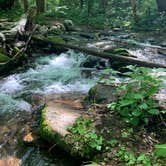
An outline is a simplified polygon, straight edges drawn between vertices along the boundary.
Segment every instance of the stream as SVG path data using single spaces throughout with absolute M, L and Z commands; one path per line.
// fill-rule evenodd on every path
M 23 166 L 52 166 L 56 165 L 69 166 L 80 165 L 79 161 L 77 161 L 58 149 L 54 148 L 52 153 L 48 150 L 51 146 L 46 148 L 42 141 L 40 145 L 35 145 L 28 146 L 23 143 L 23 138 L 30 130 L 30 128 L 37 127 L 37 123 L 33 114 L 34 108 L 32 100 L 29 99 L 29 96 L 40 96 L 48 101 L 52 96 L 61 100 L 64 98 L 71 99 L 79 99 L 85 96 L 90 88 L 97 82 L 100 73 L 98 69 L 98 64 L 94 64 L 90 67 L 83 65 L 87 60 L 88 57 L 81 53 L 70 50 L 60 54 L 48 54 L 40 53 L 40 55 L 34 53 L 32 62 L 25 70 L 23 66 L 20 70 L 14 71 L 7 76 L 1 76 L 0 79 L 0 166 L 1 166 L 1 159 L 6 160 L 11 160 L 13 164 L 15 162 Z M 136 56 L 145 60 L 155 61 L 164 64 L 166 63 L 166 56 L 157 52 L 153 49 L 148 50 L 147 48 L 128 48 L 131 53 Z M 86 44 L 90 47 L 100 49 L 100 45 L 105 46 L 104 41 L 97 43 L 86 41 Z
M 11 158 L 15 160 L 19 159 L 20 164 L 26 166 L 63 165 L 69 166 L 70 165 L 77 165 L 74 160 L 60 152 L 55 150 L 54 155 L 48 152 L 48 149 L 37 146 L 25 146 L 23 143 L 23 136 L 26 131 L 28 131 L 31 124 L 36 125 L 33 121 L 32 114 L 32 103 L 27 100 L 28 96 L 32 94 L 43 96 L 47 99 L 50 95 L 59 96 L 64 95 L 73 96 L 81 96 L 87 93 L 90 88 L 94 85 L 97 80 L 96 72 L 96 68 L 87 68 L 83 67 L 82 63 L 86 61 L 87 55 L 86 57 L 81 53 L 76 53 L 70 50 L 68 52 L 62 53 L 59 55 L 54 54 L 37 56 L 33 62 L 32 67 L 26 70 L 23 70 L 7 76 L 0 78 L 0 158 L 3 159 L 7 158 Z

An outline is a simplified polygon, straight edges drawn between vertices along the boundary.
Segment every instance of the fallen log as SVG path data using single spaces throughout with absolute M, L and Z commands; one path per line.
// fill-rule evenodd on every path
M 61 48 L 66 48 L 75 50 L 88 54 L 102 58 L 109 59 L 113 62 L 117 62 L 121 63 L 125 65 L 136 65 L 141 67 L 160 68 L 166 68 L 166 65 L 162 64 L 149 62 L 140 60 L 135 58 L 122 56 L 120 55 L 116 55 L 109 53 L 96 51 L 92 49 L 87 48 L 74 45 L 73 45 L 66 43 L 61 43 L 50 41 L 47 39 L 42 37 L 42 38 L 35 37 L 33 36 L 32 38 L 33 40 L 41 43 L 42 42 L 48 44 L 50 44 L 56 47 Z
M 127 45 L 135 45 L 141 47 L 146 47 L 154 49 L 166 51 L 166 47 L 163 47 L 155 45 L 146 44 L 137 42 L 138 41 L 133 41 L 118 39 L 110 39 L 107 41 L 108 43 L 111 42 L 109 43 L 115 42 Z

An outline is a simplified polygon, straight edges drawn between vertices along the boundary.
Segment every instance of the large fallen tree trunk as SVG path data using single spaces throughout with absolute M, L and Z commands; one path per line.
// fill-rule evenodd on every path
M 73 45 L 66 43 L 58 43 L 47 40 L 49 39 L 44 38 L 32 37 L 32 39 L 40 43 L 42 42 L 48 44 L 50 44 L 56 47 L 61 48 L 66 48 L 76 50 L 85 53 L 102 58 L 109 59 L 113 62 L 117 62 L 121 63 L 125 65 L 136 65 L 142 67 L 149 67 L 154 68 L 152 67 L 161 68 L 166 68 L 166 65 L 162 64 L 154 63 L 140 60 L 135 58 L 122 56 L 120 55 L 116 55 L 109 53 L 96 51 L 92 49 L 87 48 Z
M 159 46 L 157 45 L 153 45 L 141 43 L 134 41 L 125 40 L 121 39 L 110 39 L 107 41 L 108 45 L 110 41 L 110 43 L 114 42 L 127 45 L 135 45 L 141 47 L 145 47 L 146 49 L 146 47 L 159 50 L 163 50 L 166 51 L 166 47 Z

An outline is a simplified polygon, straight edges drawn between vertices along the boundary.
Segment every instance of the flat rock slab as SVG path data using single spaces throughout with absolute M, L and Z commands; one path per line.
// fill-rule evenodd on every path
M 69 126 L 72 126 L 75 122 L 81 115 L 81 110 L 80 112 L 81 105 L 76 102 L 77 101 L 67 100 L 60 100 L 54 99 L 56 100 L 51 100 L 47 102 L 47 106 L 45 112 L 45 120 L 46 120 L 49 127 L 57 134 L 64 137 L 68 132 L 67 130 Z

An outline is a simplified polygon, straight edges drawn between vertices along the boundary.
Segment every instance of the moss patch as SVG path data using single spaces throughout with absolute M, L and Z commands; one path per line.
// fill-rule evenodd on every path
M 46 119 L 46 106 L 42 111 L 41 119 L 40 124 L 40 136 L 44 139 L 51 143 L 51 144 L 55 144 L 64 150 L 68 152 L 73 156 L 77 157 L 82 158 L 92 159 L 97 152 L 101 151 L 102 147 L 103 140 L 101 136 L 97 135 L 97 134 L 95 131 L 94 125 L 92 120 L 88 118 L 84 117 L 80 117 L 72 127 L 69 127 L 69 134 L 65 135 L 67 136 L 62 136 L 54 131 L 49 124 Z
M 0 63 L 4 63 L 9 61 L 10 59 L 8 56 L 4 55 L 1 53 L 0 54 Z
M 65 43 L 65 42 L 63 38 L 59 36 L 49 36 L 47 39 L 52 42 L 57 43 Z

